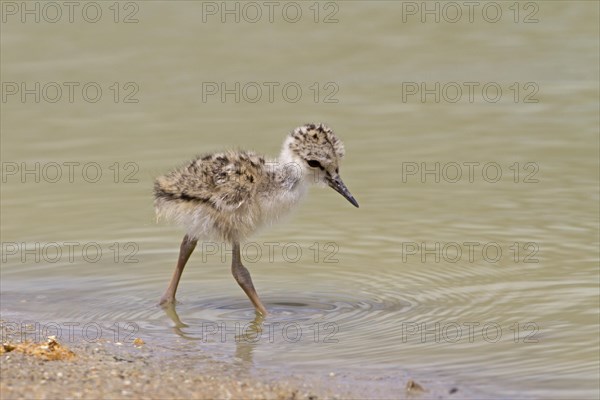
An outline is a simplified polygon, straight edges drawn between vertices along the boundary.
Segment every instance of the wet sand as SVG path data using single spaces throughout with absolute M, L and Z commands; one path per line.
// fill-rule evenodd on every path
M 3 400 L 16 399 L 243 399 L 311 399 L 419 398 L 463 398 L 457 389 L 434 382 L 417 382 L 409 377 L 394 382 L 392 391 L 389 384 L 382 390 L 382 377 L 364 377 L 364 382 L 357 382 L 355 377 L 346 377 L 332 373 L 324 373 L 322 377 L 312 376 L 278 374 L 243 365 L 233 365 L 213 359 L 208 353 L 205 358 L 181 356 L 166 349 L 157 349 L 139 340 L 133 343 L 122 343 L 103 340 L 96 342 L 73 342 L 63 343 L 50 340 L 34 343 L 20 341 L 18 335 L 5 334 L 0 349 L 0 396 Z
M 2 354 L 0 366 L 0 397 L 5 400 L 22 398 L 33 399 L 136 399 L 140 398 L 159 399 L 184 399 L 244 398 L 289 399 L 341 398 L 350 395 L 342 390 L 326 390 L 315 388 L 295 380 L 272 382 L 266 377 L 255 378 L 238 374 L 231 374 L 224 366 L 214 363 L 204 371 L 186 361 L 170 360 L 151 360 L 143 355 L 136 357 L 121 351 L 113 344 L 104 344 L 86 345 L 81 344 L 69 347 L 76 355 L 70 360 L 46 360 L 40 357 L 13 351 Z

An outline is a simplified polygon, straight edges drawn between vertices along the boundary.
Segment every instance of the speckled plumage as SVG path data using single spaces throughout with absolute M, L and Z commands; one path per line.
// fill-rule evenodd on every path
M 180 255 L 176 270 L 170 285 L 160 303 L 172 303 L 182 271 L 198 240 L 214 240 L 231 242 L 234 248 L 233 275 L 260 313 L 266 314 L 266 310 L 256 295 L 249 273 L 241 263 L 239 255 L 239 244 L 248 238 L 260 228 L 273 223 L 289 212 L 304 196 L 310 184 L 327 184 L 358 208 L 358 204 L 339 177 L 339 164 L 345 153 L 343 145 L 331 129 L 322 124 L 307 124 L 293 130 L 286 138 L 279 157 L 272 161 L 250 151 L 228 151 L 201 156 L 163 176 L 157 178 L 154 185 L 155 209 L 157 216 L 173 221 L 185 228 L 186 234 L 181 246 Z
M 301 199 L 310 183 L 323 183 L 326 175 L 338 175 L 340 161 L 344 155 L 344 148 L 342 143 L 326 125 L 308 124 L 295 129 L 286 139 L 279 159 L 269 161 L 254 152 L 242 151 L 227 151 L 198 157 L 182 167 L 156 179 L 154 188 L 155 198 L 155 209 L 158 217 L 163 217 L 185 227 L 189 236 L 202 240 L 217 240 L 231 242 L 246 240 L 256 230 L 279 219 Z M 311 168 L 305 160 L 317 160 L 323 168 Z
M 260 187 L 265 185 L 266 168 L 264 158 L 253 153 L 228 151 L 199 157 L 184 166 L 158 178 L 155 182 L 155 207 L 157 216 L 172 220 L 185 227 L 188 235 L 197 239 L 226 241 L 231 242 L 244 239 L 251 233 L 261 211 L 257 201 L 257 194 Z

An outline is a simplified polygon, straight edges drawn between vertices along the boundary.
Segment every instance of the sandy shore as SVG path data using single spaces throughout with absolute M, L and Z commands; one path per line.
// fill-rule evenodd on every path
M 385 390 L 379 390 L 381 378 L 373 379 L 374 384 L 370 385 L 371 379 L 367 376 L 362 385 L 357 385 L 355 377 L 350 378 L 326 374 L 322 378 L 280 374 L 273 377 L 273 372 L 263 371 L 252 366 L 236 365 L 215 360 L 207 354 L 205 358 L 196 356 L 188 358 L 163 349 L 159 351 L 142 342 L 137 345 L 107 341 L 91 342 L 70 342 L 66 345 L 58 342 L 25 343 L 5 335 L 0 350 L 0 398 L 4 400 L 15 399 L 307 399 L 311 400 L 324 399 L 409 398 L 462 398 L 458 389 L 426 381 L 417 383 L 408 377 L 394 381 L 392 389 L 388 383 Z
M 1 355 L 0 370 L 0 399 L 136 399 L 140 398 L 157 399 L 205 399 L 224 398 L 301 399 L 339 398 L 349 396 L 347 392 L 312 388 L 305 383 L 298 382 L 291 378 L 287 381 L 270 382 L 268 377 L 259 377 L 245 376 L 237 371 L 234 375 L 223 366 L 215 362 L 203 371 L 196 366 L 185 361 L 169 360 L 151 360 L 143 356 L 136 357 L 121 351 L 111 344 L 82 345 L 69 346 L 75 356 L 66 360 L 47 360 L 39 356 L 13 351 Z
M 271 382 L 269 378 L 264 376 L 255 377 L 236 371 L 228 371 L 227 366 L 212 362 L 200 367 L 190 360 L 170 360 L 144 356 L 143 349 L 138 357 L 114 343 L 98 343 L 92 344 L 78 344 L 68 347 L 75 355 L 64 360 L 49 360 L 42 356 L 13 351 L 2 353 L 0 365 L 0 399 L 90 399 L 94 398 L 113 399 L 213 399 L 217 398 L 304 399 L 339 398 L 349 396 L 347 392 L 315 388 L 291 378 L 286 381 Z

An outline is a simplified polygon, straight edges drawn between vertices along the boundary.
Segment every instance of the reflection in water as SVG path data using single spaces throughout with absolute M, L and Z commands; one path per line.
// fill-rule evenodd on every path
M 259 338 L 263 335 L 263 326 L 264 318 L 261 314 L 257 313 L 256 318 L 248 324 L 244 325 L 241 335 L 236 335 L 235 339 L 236 343 L 235 357 L 248 364 L 253 364 L 253 352 L 257 346 Z
M 173 321 L 174 325 L 174 332 L 181 336 L 186 337 L 181 330 L 181 328 L 185 328 L 189 326 L 181 321 L 179 316 L 176 311 L 175 303 L 169 303 L 161 307 L 166 315 Z
M 227 327 L 225 322 L 217 323 L 210 321 L 201 321 L 199 326 L 195 324 L 191 326 L 183 322 L 180 318 L 174 303 L 170 303 L 161 307 L 165 313 L 174 324 L 173 331 L 180 337 L 187 340 L 199 340 L 205 342 L 211 337 L 216 337 L 222 341 L 227 340 L 227 334 L 223 335 L 233 324 L 229 323 L 229 327 Z M 253 364 L 252 353 L 263 334 L 263 326 L 264 318 L 260 313 L 256 312 L 255 318 L 250 322 L 243 324 L 239 322 L 235 322 L 235 335 L 233 339 L 236 345 L 235 357 L 244 363 Z M 184 332 L 184 328 L 190 328 L 191 334 Z M 200 337 L 193 336 L 199 332 L 201 333 Z
M 40 162 L 39 183 L 33 174 L 2 175 L 1 316 L 60 323 L 136 324 L 143 340 L 160 342 L 170 356 L 204 357 L 287 373 L 347 373 L 351 384 L 364 375 L 387 385 L 405 371 L 420 372 L 507 398 L 598 398 L 598 153 L 598 2 L 539 2 L 538 23 L 514 23 L 514 2 L 497 2 L 505 11 L 500 22 L 421 23 L 419 16 L 403 21 L 403 2 L 338 2 L 337 23 L 323 24 L 305 19 L 298 23 L 198 23 L 203 2 L 176 2 L 167 9 L 158 2 L 142 2 L 139 24 L 37 24 L 7 23 L 2 25 L 2 75 L 4 81 L 33 83 L 98 81 L 103 88 L 136 80 L 138 103 L 115 102 L 107 88 L 100 102 L 38 102 L 16 95 L 2 105 L 2 162 L 33 169 Z M 325 189 L 312 189 L 290 224 L 282 224 L 255 238 L 259 252 L 257 262 L 245 261 L 270 316 L 261 321 L 230 276 L 228 255 L 196 251 L 183 275 L 177 309 L 163 311 L 155 305 L 171 272 L 181 234 L 179 229 L 155 225 L 151 192 L 153 179 L 188 157 L 225 148 L 259 149 L 276 156 L 288 128 L 313 120 L 333 125 L 348 150 L 342 169 L 362 207 L 357 212 Z M 227 89 L 250 82 L 298 83 L 304 90 L 300 102 L 268 101 L 267 93 L 255 103 L 227 94 L 203 102 L 202 87 L 208 81 Z M 92 184 L 79 175 L 54 183 L 44 180 L 50 163 L 99 163 L 103 178 Z M 87 253 L 51 260 L 52 254 L 31 255 L 36 243 L 101 244 L 102 256 L 93 262 Z M 478 83 L 476 100 L 470 103 L 466 89 L 456 104 L 434 95 L 403 97 L 403 87 L 434 89 L 435 85 L 464 88 L 466 82 Z M 472 183 L 466 169 L 459 182 L 451 182 L 443 166 L 480 163 Z M 472 260 L 464 243 L 476 243 L 479 251 L 486 244 L 498 244 L 502 257 L 493 262 L 478 252 Z M 488 82 L 497 82 L 505 90 L 499 103 L 483 101 L 480 89 Z M 480 172 L 485 163 L 496 163 L 504 174 L 496 183 L 483 180 Z M 523 103 L 526 85 L 533 82 L 538 102 Z M 406 176 L 409 163 L 435 172 Z M 527 165 L 536 165 L 535 182 L 526 182 Z M 487 325 L 499 329 L 496 342 L 482 329 Z M 455 261 L 447 249 L 463 249 L 462 257 Z M 302 254 L 280 252 L 289 243 Z M 340 101 L 323 102 L 324 95 Z M 18 251 L 25 242 L 27 255 Z

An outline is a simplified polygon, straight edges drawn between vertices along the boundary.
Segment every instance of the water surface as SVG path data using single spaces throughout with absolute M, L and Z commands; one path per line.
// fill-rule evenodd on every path
M 557 398 L 598 396 L 598 70 L 598 8 L 596 2 L 536 2 L 535 23 L 522 22 L 534 9 L 522 3 L 517 24 L 509 2 L 500 2 L 504 16 L 495 24 L 476 14 L 473 22 L 422 21 L 406 13 L 403 3 L 358 1 L 321 4 L 318 24 L 309 3 L 302 3 L 303 19 L 293 24 L 278 16 L 252 23 L 203 14 L 203 2 L 139 2 L 135 23 L 115 23 L 107 2 L 100 22 L 23 23 L 11 17 L 2 26 L 2 81 L 28 84 L 58 82 L 98 83 L 104 94 L 95 104 L 78 95 L 73 100 L 12 96 L 2 103 L 2 319 L 10 321 L 99 324 L 105 337 L 125 341 L 137 336 L 174 357 L 211 357 L 250 370 L 257 368 L 322 377 L 334 373 L 349 377 L 349 385 L 371 380 L 382 393 L 395 393 L 408 376 L 456 385 L 481 397 Z M 151 190 L 153 178 L 199 153 L 231 147 L 247 148 L 275 156 L 287 131 L 307 121 L 327 121 L 345 142 L 347 151 L 341 174 L 362 207 L 355 209 L 331 189 L 315 189 L 289 221 L 257 236 L 244 254 L 258 290 L 271 315 L 257 322 L 248 300 L 230 276 L 228 246 L 200 244 L 183 276 L 175 315 L 155 306 L 172 273 L 182 232 L 154 221 Z M 262 99 L 251 103 L 253 93 L 207 96 L 207 87 L 234 87 L 265 88 Z M 277 90 L 269 102 L 265 82 L 301 87 L 303 96 L 294 103 Z M 409 88 L 434 88 L 437 81 L 447 93 L 407 95 Z M 456 86 L 466 90 L 465 82 L 478 83 L 472 102 L 466 92 L 454 103 Z M 503 88 L 497 103 L 479 91 L 486 84 Z M 34 168 L 38 162 L 40 179 L 21 170 Z M 61 166 L 62 178 L 54 179 L 53 162 Z M 320 21 L 335 10 L 334 23 Z M 115 100 L 115 81 L 121 89 Z

